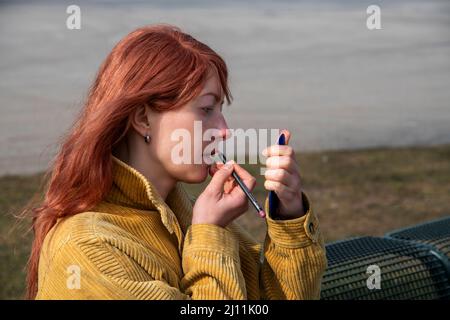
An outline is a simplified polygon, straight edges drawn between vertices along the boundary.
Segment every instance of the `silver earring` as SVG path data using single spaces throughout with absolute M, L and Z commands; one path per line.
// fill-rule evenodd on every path
M 144 137 L 145 142 L 148 144 L 150 141 L 150 137 L 147 133 Z

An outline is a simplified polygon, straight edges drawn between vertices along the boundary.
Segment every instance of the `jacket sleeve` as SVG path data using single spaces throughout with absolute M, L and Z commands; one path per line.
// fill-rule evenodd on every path
M 267 197 L 265 204 L 267 228 L 267 233 L 263 244 L 258 243 L 247 231 L 235 222 L 225 229 L 207 226 L 199 227 L 216 231 L 219 237 L 220 233 L 226 241 L 216 238 L 214 242 L 209 243 L 217 250 L 226 252 L 232 248 L 231 244 L 236 245 L 227 231 L 228 229 L 239 242 L 239 256 L 235 246 L 226 256 L 233 256 L 236 264 L 230 264 L 222 272 L 211 274 L 204 278 L 212 280 L 209 276 L 218 275 L 217 285 L 227 283 L 227 292 L 235 292 L 232 297 L 236 298 L 253 299 L 300 300 L 319 299 L 322 277 L 327 266 L 327 261 L 324 243 L 317 218 L 306 194 L 302 193 L 305 215 L 296 219 L 286 220 L 271 220 Z M 197 246 L 210 242 L 211 237 L 205 232 L 197 238 Z M 242 277 L 248 280 L 254 278 L 255 274 L 259 277 L 259 287 L 244 287 L 243 282 L 249 285 L 256 281 L 242 281 Z M 192 268 L 202 268 L 201 258 L 196 263 L 194 258 L 190 262 Z M 228 281 L 223 281 L 227 275 L 228 273 Z M 193 287 L 197 285 L 192 281 Z M 234 286 L 235 290 L 229 290 Z M 242 271 L 237 270 L 239 266 Z
M 186 234 L 185 239 L 182 261 L 184 276 L 181 282 L 183 291 L 194 299 L 230 299 L 234 300 L 247 298 L 245 283 L 240 264 L 239 249 L 239 242 L 230 230 L 211 224 L 196 224 L 190 226 Z
M 306 214 L 298 218 L 287 220 L 273 220 L 270 216 L 267 197 L 265 203 L 267 227 L 267 233 L 263 248 L 264 256 L 260 273 L 261 299 L 287 299 L 291 300 L 308 299 L 319 299 L 322 276 L 327 266 L 327 261 L 323 237 L 320 230 L 318 220 L 314 214 L 306 193 L 302 193 Z
M 265 203 L 267 230 L 264 245 L 258 242 L 241 226 L 234 222 L 225 230 L 219 227 L 206 226 L 197 228 L 214 229 L 228 241 L 217 240 L 208 244 L 212 247 L 224 251 L 231 243 L 235 244 L 226 230 L 230 230 L 239 242 L 240 251 L 238 256 L 235 247 L 226 255 L 235 257 L 236 264 L 223 270 L 233 270 L 226 283 L 234 285 L 236 294 L 231 295 L 235 298 L 254 299 L 298 300 L 319 299 L 322 278 L 327 266 L 327 261 L 323 237 L 319 226 L 319 222 L 313 211 L 311 204 L 306 194 L 302 193 L 305 215 L 296 219 L 286 220 L 273 220 L 270 215 L 267 197 Z M 245 291 L 241 274 L 237 269 L 239 256 L 241 267 L 245 277 L 252 278 L 254 273 L 259 275 L 259 294 L 254 293 L 258 288 L 247 288 L 250 292 Z M 197 239 L 199 244 L 209 242 L 209 237 L 205 233 Z M 201 263 L 196 263 L 192 259 L 192 267 L 201 269 Z M 218 273 L 227 274 L 226 272 Z M 217 283 L 221 283 L 220 279 Z

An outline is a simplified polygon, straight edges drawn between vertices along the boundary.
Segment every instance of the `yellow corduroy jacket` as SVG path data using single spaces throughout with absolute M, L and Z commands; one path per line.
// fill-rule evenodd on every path
M 140 172 L 113 156 L 113 185 L 107 197 L 92 210 L 59 220 L 46 237 L 40 254 L 37 299 L 265 299 L 317 299 L 320 295 L 321 279 L 327 264 L 323 240 L 316 217 L 305 194 L 303 199 L 307 213 L 299 218 L 288 220 L 273 220 L 267 215 L 267 233 L 263 246 L 255 241 L 235 221 L 225 228 L 210 224 L 191 224 L 193 201 L 179 183 L 164 202 L 154 187 Z M 268 213 L 268 202 L 266 198 L 265 206 Z

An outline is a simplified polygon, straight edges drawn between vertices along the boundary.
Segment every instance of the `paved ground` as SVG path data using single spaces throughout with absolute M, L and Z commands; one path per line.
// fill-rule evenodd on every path
M 309 1 L 297 4 L 286 1 L 275 4 L 268 1 L 253 7 L 250 1 L 224 5 L 200 1 L 188 8 L 181 1 L 144 4 L 138 2 L 125 6 L 110 1 L 80 2 L 83 29 L 75 31 L 67 29 L 65 24 L 68 1 L 48 1 L 42 4 L 0 1 L 0 174 L 36 172 L 46 167 L 60 137 L 70 125 L 101 62 L 115 43 L 128 32 L 141 25 L 159 22 L 174 23 L 223 54 L 230 68 L 234 104 L 226 112 L 230 127 L 288 128 L 294 133 L 292 143 L 301 150 L 355 148 L 375 146 L 424 145 L 450 142 L 450 89 L 450 2 L 434 1 L 396 1 L 395 5 L 381 1 L 382 30 L 370 31 L 366 28 L 366 8 L 371 3 L 332 1 L 319 4 Z

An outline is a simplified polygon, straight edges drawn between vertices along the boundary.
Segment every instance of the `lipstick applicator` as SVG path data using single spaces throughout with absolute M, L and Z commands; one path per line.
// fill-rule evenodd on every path
M 261 218 L 265 218 L 266 214 L 262 207 L 259 205 L 257 201 L 253 195 L 248 189 L 238 174 L 234 171 L 233 170 L 232 175 L 240 187 L 246 195 L 247 197 L 255 208 L 257 212 Z M 221 154 L 221 152 L 217 152 L 218 156 L 225 165 L 226 161 L 225 155 Z

